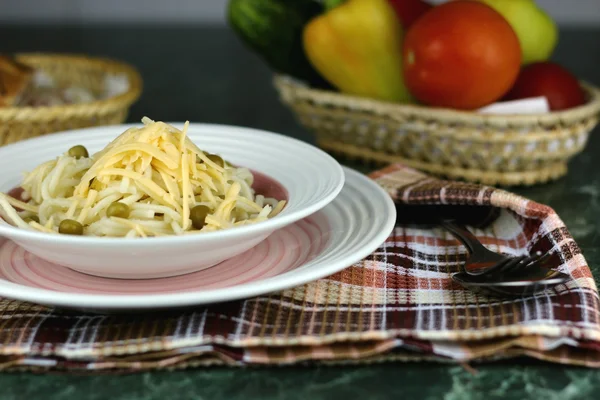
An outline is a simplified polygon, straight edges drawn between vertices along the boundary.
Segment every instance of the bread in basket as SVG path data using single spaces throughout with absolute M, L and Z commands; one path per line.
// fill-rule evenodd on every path
M 8 66 L 3 70 L 15 85 L 8 88 L 0 106 L 0 146 L 14 142 L 58 131 L 101 125 L 119 124 L 125 121 L 130 107 L 140 96 L 142 89 L 142 80 L 138 72 L 132 67 L 124 63 L 112 60 L 76 55 L 60 54 L 29 53 L 25 54 L 17 54 L 13 57 L 20 67 L 11 71 Z M 98 95 L 93 100 L 68 104 L 32 106 L 15 105 L 21 93 L 30 83 L 31 71 L 41 72 L 58 86 L 73 87 Z M 112 95 L 102 96 L 102 93 L 107 93 L 106 86 L 115 84 L 119 87 L 112 91 Z

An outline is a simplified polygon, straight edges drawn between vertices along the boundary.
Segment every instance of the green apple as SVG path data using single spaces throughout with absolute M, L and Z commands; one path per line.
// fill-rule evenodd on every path
M 506 19 L 512 27 L 517 35 L 522 49 L 522 64 L 529 64 L 533 62 L 544 61 L 548 60 L 552 54 L 558 41 L 558 29 L 556 24 L 553 20 L 545 11 L 538 7 L 534 0 L 479 0 L 492 7 Z

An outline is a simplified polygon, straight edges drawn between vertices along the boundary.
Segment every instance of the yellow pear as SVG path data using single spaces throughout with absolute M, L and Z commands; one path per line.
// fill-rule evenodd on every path
M 532 0 L 478 0 L 485 3 L 493 8 L 502 15 L 509 22 L 519 39 L 522 51 L 522 64 L 529 64 L 533 62 L 549 60 L 556 46 L 558 39 L 558 29 L 556 24 L 552 18 Z

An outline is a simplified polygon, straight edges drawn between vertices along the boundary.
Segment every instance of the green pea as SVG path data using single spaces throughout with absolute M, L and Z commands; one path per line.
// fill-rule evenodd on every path
M 192 222 L 192 226 L 198 230 L 203 228 L 205 224 L 205 220 L 207 215 L 209 214 L 210 210 L 207 206 L 201 205 L 193 207 L 190 211 L 190 218 Z
M 119 202 L 114 202 L 108 207 L 107 212 L 107 216 L 110 217 L 128 218 L 130 213 L 130 208 L 126 204 Z
M 81 145 L 78 145 L 71 147 L 68 152 L 68 155 L 77 159 L 84 158 L 88 158 L 89 156 L 87 149 L 83 146 Z
M 65 234 L 76 235 L 82 235 L 83 233 L 83 225 L 78 222 L 74 220 L 68 219 L 62 220 L 59 226 L 59 233 Z
M 208 154 L 207 157 L 216 164 L 220 166 L 220 167 L 224 167 L 225 165 L 224 161 L 219 155 L 213 154 Z
M 39 217 L 35 215 L 28 217 L 23 220 L 28 223 L 33 221 L 34 222 L 40 223 Z

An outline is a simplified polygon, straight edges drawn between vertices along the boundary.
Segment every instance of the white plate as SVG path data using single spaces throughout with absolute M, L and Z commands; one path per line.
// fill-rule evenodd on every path
M 387 239 L 394 227 L 396 219 L 396 209 L 389 195 L 372 180 L 350 169 L 345 169 L 346 182 L 339 196 L 321 211 L 276 232 L 256 247 L 234 258 L 208 269 L 183 276 L 148 280 L 120 280 L 94 277 L 42 261 L 8 240 L 0 249 L 0 296 L 54 306 L 99 311 L 111 311 L 137 309 L 157 309 L 198 305 L 228 301 L 260 295 L 293 287 L 336 273 L 371 254 Z
M 189 124 L 188 135 L 201 149 L 222 155 L 228 161 L 268 176 L 285 188 L 289 202 L 281 213 L 268 221 L 215 232 L 210 232 L 193 235 L 147 238 L 105 238 L 50 234 L 14 227 L 0 220 L 0 235 L 11 239 L 32 253 L 46 260 L 93 275 L 133 279 L 173 276 L 207 268 L 250 249 L 265 239 L 273 232 L 312 214 L 331 202 L 341 190 L 344 182 L 344 172 L 336 160 L 321 150 L 304 142 L 281 135 L 255 129 L 207 124 Z M 42 162 L 55 158 L 76 144 L 84 145 L 91 154 L 102 149 L 112 140 L 131 126 L 142 126 L 142 124 L 91 128 L 48 135 L 6 146 L 0 148 L 0 191 L 6 192 L 20 184 L 24 172 L 29 171 Z M 183 123 L 172 123 L 182 129 Z

